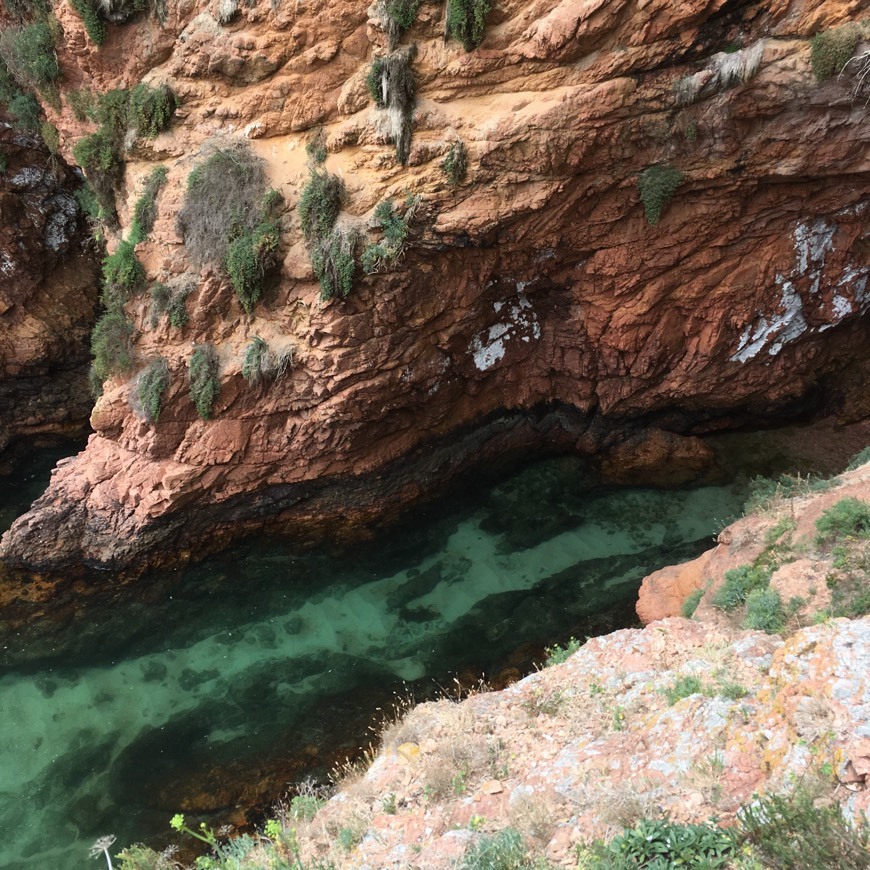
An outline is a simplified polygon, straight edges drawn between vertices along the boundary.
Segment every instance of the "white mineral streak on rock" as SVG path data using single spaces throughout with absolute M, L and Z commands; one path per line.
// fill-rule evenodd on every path
M 469 347 L 469 351 L 473 357 L 476 368 L 480 371 L 487 371 L 504 358 L 506 351 L 506 344 L 510 339 L 517 338 L 527 343 L 540 338 L 541 332 L 539 322 L 530 302 L 523 292 L 524 284 L 517 284 L 518 292 L 515 300 L 494 303 L 493 308 L 496 314 L 502 314 L 503 309 L 507 309 L 504 321 L 492 325 L 484 333 L 474 337 Z

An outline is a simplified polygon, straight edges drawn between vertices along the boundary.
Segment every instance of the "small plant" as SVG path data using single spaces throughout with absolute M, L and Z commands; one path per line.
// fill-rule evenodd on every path
M 146 179 L 142 192 L 134 207 L 129 240 L 134 245 L 146 240 L 150 234 L 157 217 L 156 198 L 161 188 L 165 185 L 168 172 L 165 166 L 160 165 L 154 168 Z
M 151 361 L 139 376 L 136 385 L 136 395 L 139 407 L 147 423 L 154 424 L 158 422 L 164 393 L 168 387 L 170 378 L 168 364 L 165 358 L 160 357 Z
M 312 169 L 307 183 L 302 192 L 297 209 L 303 233 L 309 245 L 327 237 L 335 224 L 345 195 L 344 184 L 340 178 L 326 171 Z
M 106 35 L 105 25 L 101 17 L 97 8 L 92 0 L 70 0 L 72 7 L 81 19 L 88 35 L 91 40 L 95 45 L 100 46 L 104 43 Z
M 748 514 L 769 509 L 775 506 L 778 502 L 803 496 L 808 494 L 827 491 L 833 486 L 833 481 L 828 479 L 812 475 L 805 476 L 784 474 L 776 478 L 766 478 L 761 476 L 754 478 L 750 481 L 750 494 L 744 506 L 744 512 Z
M 449 152 L 440 165 L 449 182 L 453 186 L 458 186 L 465 178 L 467 174 L 467 149 L 463 142 L 457 141 L 451 147 Z
M 756 588 L 749 592 L 746 598 L 746 618 L 744 622 L 744 628 L 764 631 L 768 633 L 775 633 L 783 630 L 785 626 L 785 615 L 779 593 L 775 590 L 767 588 Z
M 19 129 L 34 132 L 40 129 L 40 109 L 39 104 L 33 95 L 18 93 L 8 102 L 8 112 Z
M 40 126 L 40 135 L 50 154 L 57 156 L 60 151 L 60 142 L 59 133 L 56 127 L 48 121 L 43 121 Z
M 834 541 L 844 538 L 870 538 L 870 505 L 856 498 L 851 497 L 842 499 L 823 513 L 816 523 L 817 532 L 816 543 L 820 546 L 828 545 Z
M 724 578 L 724 582 L 713 598 L 713 606 L 721 610 L 730 612 L 745 602 L 750 591 L 767 586 L 771 575 L 762 568 L 746 564 L 726 572 Z
M 186 307 L 186 299 L 189 292 L 189 288 L 180 288 L 174 292 L 169 301 L 168 308 L 168 318 L 171 325 L 177 329 L 183 329 L 187 324 L 189 320 L 189 316 Z
M 293 796 L 290 805 L 290 814 L 293 819 L 297 821 L 311 821 L 326 801 L 314 795 L 300 795 Z
M 47 21 L 42 20 L 24 26 L 7 29 L 0 36 L 0 56 L 16 82 L 24 89 L 39 89 L 45 96 L 54 95 L 54 85 L 60 74 L 60 70 L 54 45 L 54 39 L 51 27 Z
M 481 837 L 466 850 L 459 865 L 460 870 L 532 870 L 533 865 L 529 857 L 520 832 L 513 828 L 505 828 L 497 833 Z
M 190 394 L 198 414 L 203 419 L 209 419 L 212 413 L 213 406 L 220 393 L 219 368 L 218 356 L 214 347 L 210 344 L 202 344 L 195 347 L 189 360 L 188 367 Z
M 95 858 L 102 854 L 105 856 L 109 870 L 113 870 L 112 862 L 108 851 L 117 839 L 114 835 L 108 835 L 98 839 L 89 850 L 89 858 Z
M 374 59 L 366 78 L 366 83 L 371 96 L 377 107 L 386 111 L 382 116 L 382 132 L 395 144 L 397 161 L 404 166 L 407 162 L 410 152 L 411 128 L 416 97 L 416 83 L 411 64 L 416 50 L 412 47 L 396 51 L 385 57 Z
M 231 242 L 227 252 L 225 267 L 231 283 L 246 313 L 251 314 L 263 291 L 263 282 L 266 272 L 273 264 L 279 241 L 279 232 L 277 222 L 270 220 L 265 220 L 256 226 L 252 231 L 243 233 Z
M 446 37 L 456 39 L 461 42 L 467 52 L 472 51 L 482 43 L 485 32 L 486 19 L 491 9 L 491 0 L 448 0 L 447 7 L 446 30 Z
M 143 82 L 132 89 L 129 95 L 129 120 L 136 128 L 138 135 L 151 139 L 155 138 L 169 123 L 176 107 L 176 100 L 174 94 L 168 86 L 164 85 L 154 88 Z
M 379 17 L 382 25 L 388 36 L 388 47 L 391 52 L 398 44 L 403 33 L 412 26 L 416 18 L 422 0 L 381 0 L 378 9 Z
M 717 694 L 727 699 L 736 701 L 744 697 L 748 694 L 748 690 L 740 684 L 729 680 L 723 680 L 718 685 L 718 689 Z
M 664 210 L 683 180 L 683 174 L 676 168 L 668 164 L 662 164 L 648 167 L 639 177 L 638 184 L 646 218 L 649 224 L 653 226 L 658 224 Z
M 695 612 L 704 594 L 705 589 L 697 589 L 688 596 L 684 601 L 681 607 L 681 614 L 684 618 L 691 619 Z
M 241 142 L 215 149 L 189 174 L 184 204 L 178 214 L 178 228 L 183 236 L 188 253 L 193 262 L 199 266 L 208 263 L 224 266 L 230 244 L 245 233 L 250 232 L 263 220 L 262 204 L 266 186 L 264 164 L 252 151 L 247 143 Z
M 410 222 L 420 201 L 419 197 L 409 196 L 406 200 L 404 217 L 397 210 L 391 200 L 384 200 L 375 208 L 374 219 L 377 225 L 383 232 L 383 243 L 369 245 L 364 249 L 361 259 L 363 270 L 367 275 L 377 271 L 395 260 L 404 252 Z
M 338 840 L 339 844 L 344 851 L 349 852 L 361 841 L 364 832 L 355 826 L 345 826 L 340 829 L 338 833 Z
M 545 663 L 545 667 L 564 663 L 567 659 L 581 648 L 582 642 L 572 636 L 564 646 L 557 645 L 545 648 L 546 656 Z
M 840 73 L 853 55 L 861 37 L 861 31 L 857 25 L 851 23 L 824 31 L 816 35 L 811 42 L 811 65 L 817 81 L 822 82 Z
M 134 329 L 120 309 L 112 309 L 104 313 L 96 323 L 91 336 L 91 351 L 94 358 L 91 369 L 91 382 L 95 390 L 100 389 L 105 380 L 112 375 L 125 373 L 131 370 L 134 366 L 130 341 Z
M 334 298 L 346 298 L 352 289 L 356 266 L 355 255 L 357 236 L 353 231 L 336 228 L 328 237 L 318 242 L 311 252 L 312 266 L 321 288 L 321 302 Z
M 736 852 L 735 837 L 727 831 L 708 825 L 682 825 L 663 820 L 642 819 L 636 826 L 616 838 L 603 850 L 602 859 L 613 861 L 622 860 L 626 868 L 630 867 L 669 868 L 673 867 L 704 868 L 711 870 L 728 867 Z
M 283 376 L 288 368 L 292 366 L 293 348 L 289 346 L 283 353 L 273 353 L 262 338 L 256 335 L 246 348 L 242 369 L 242 375 L 248 383 L 253 385 L 269 379 L 277 379 Z
M 323 164 L 326 161 L 328 154 L 324 132 L 322 127 L 318 127 L 310 139 L 306 144 L 306 151 L 310 160 L 315 166 Z
M 855 470 L 864 464 L 870 462 L 870 446 L 867 446 L 860 451 L 854 456 L 850 460 L 845 469 L 846 472 Z
M 703 685 L 700 679 L 693 675 L 684 675 L 677 678 L 672 685 L 662 690 L 662 691 L 669 705 L 672 706 L 680 700 L 703 692 Z
M 130 297 L 144 289 L 146 278 L 145 270 L 135 253 L 134 245 L 129 241 L 121 241 L 115 252 L 105 258 L 102 265 L 103 287 L 101 294 L 101 300 L 105 308 L 110 309 L 122 306 Z
M 95 100 L 93 93 L 86 89 L 69 91 L 66 95 L 66 100 L 76 120 L 80 122 L 84 122 L 90 118 L 94 110 Z
M 393 815 L 397 814 L 398 810 L 397 801 L 395 793 L 391 793 L 382 799 L 382 811 L 386 814 Z

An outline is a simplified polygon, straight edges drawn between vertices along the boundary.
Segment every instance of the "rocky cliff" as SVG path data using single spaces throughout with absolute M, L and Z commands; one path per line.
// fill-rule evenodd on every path
M 0 452 L 15 439 L 46 433 L 82 432 L 86 427 L 93 399 L 88 386 L 88 338 L 96 316 L 99 260 L 94 250 L 87 249 L 88 230 L 72 192 L 77 184 L 72 172 L 47 150 L 38 136 L 16 129 L 8 120 L 0 123 L 0 145 L 7 165 L 0 179 L 0 269 L 4 277 L 0 286 Z
M 364 82 L 372 59 L 388 50 L 381 13 L 358 4 L 165 4 L 160 14 L 109 29 L 104 46 L 96 48 L 70 6 L 59 6 L 61 91 L 168 84 L 181 101 L 170 127 L 154 139 L 128 143 L 119 199 L 122 234 L 128 231 L 132 206 L 156 161 L 169 169 L 151 238 L 136 247 L 150 280 L 186 285 L 188 323 L 178 330 L 154 318 L 146 295 L 127 302 L 138 369 L 159 354 L 167 360 L 170 382 L 157 424 L 148 423 L 130 404 L 135 377 L 109 378 L 91 418 L 95 433 L 83 453 L 57 470 L 47 492 L 4 537 L 0 553 L 7 562 L 42 572 L 87 563 L 133 570 L 203 552 L 253 528 L 330 532 L 361 525 L 439 484 L 479 457 L 544 446 L 595 453 L 654 425 L 667 439 L 819 408 L 852 419 L 866 415 L 868 275 L 867 107 L 850 74 L 818 83 L 810 62 L 812 34 L 857 20 L 861 2 L 733 2 L 713 0 L 644 4 L 519 0 L 495 5 L 477 50 L 443 39 L 444 7 L 425 2 L 401 44 L 417 46 L 411 62 L 417 88 L 407 165 L 398 163 L 390 139 L 392 116 L 372 104 Z M 206 149 L 247 139 L 290 208 L 281 219 L 280 273 L 248 315 L 219 267 L 193 265 L 176 221 L 189 175 Z M 328 170 L 342 177 L 347 191 L 341 221 L 371 235 L 374 205 L 388 197 L 420 196 L 403 255 L 373 275 L 358 274 L 348 298 L 321 302 L 295 208 L 309 174 L 305 145 L 320 126 Z M 199 420 L 186 383 L 191 346 L 205 341 L 216 345 L 221 389 L 210 420 Z M 243 378 L 243 354 L 254 336 L 293 353 L 293 367 L 279 380 L 253 386 Z M 637 179 L 652 166 L 675 167 L 682 179 L 655 226 L 646 220 Z M 48 108 L 66 154 L 86 131 L 65 100 L 60 111 Z M 441 164 L 459 139 L 467 147 L 468 177 L 452 185 Z

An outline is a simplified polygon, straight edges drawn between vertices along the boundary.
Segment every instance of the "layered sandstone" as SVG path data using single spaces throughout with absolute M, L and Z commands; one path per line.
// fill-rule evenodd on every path
M 122 220 L 155 160 L 170 169 L 155 230 L 139 251 L 152 279 L 191 279 L 190 323 L 182 332 L 151 324 L 146 296 L 128 303 L 141 364 L 158 353 L 168 359 L 173 381 L 158 425 L 148 425 L 130 408 L 131 381 L 110 381 L 91 418 L 95 433 L 84 453 L 58 469 L 47 492 L 4 537 L 0 553 L 7 562 L 40 571 L 90 564 L 130 569 L 185 557 L 264 525 L 301 531 L 361 524 L 437 485 L 479 456 L 545 445 L 594 453 L 653 423 L 671 438 L 821 406 L 845 417 L 866 415 L 868 260 L 866 105 L 846 79 L 817 84 L 809 66 L 809 35 L 859 17 L 858 1 L 733 3 L 717 0 L 635 4 L 516 0 L 493 10 L 482 47 L 471 54 L 442 39 L 443 7 L 426 3 L 404 41 L 417 43 L 418 94 L 409 166 L 398 166 L 363 84 L 368 63 L 386 42 L 376 19 L 357 4 L 246 4 L 228 27 L 216 22 L 217 8 L 170 2 L 163 26 L 152 18 L 114 29 L 99 52 L 70 8 L 62 5 L 64 89 L 168 83 L 183 100 L 172 127 L 153 142 L 138 142 L 128 156 Z M 246 317 L 221 273 L 191 270 L 175 221 L 188 175 L 205 143 L 247 136 L 286 199 L 280 279 Z M 348 300 L 321 303 L 293 209 L 307 175 L 304 146 L 314 125 L 324 125 L 330 171 L 343 175 L 350 195 L 342 220 L 365 224 L 379 199 L 421 195 L 408 253 L 385 273 L 359 278 Z M 214 420 L 199 421 L 187 392 L 186 365 L 193 342 L 212 341 L 220 353 L 222 386 Z M 293 372 L 269 386 L 250 388 L 240 374 L 243 349 L 254 335 L 296 351 Z M 640 171 L 667 160 L 686 176 L 658 227 L 646 224 L 636 184 Z M 470 177 L 456 189 L 449 186 L 439 163 L 457 137 L 469 147 Z M 721 84 L 722 49 L 742 44 L 748 81 Z M 66 109 L 54 115 L 66 153 L 84 129 Z M 698 89 L 694 103 L 678 106 L 673 85 L 691 75 Z
M 77 184 L 72 172 L 48 152 L 38 137 L 16 129 L 7 122 L 0 125 L 0 141 L 8 166 L 0 178 L 0 311 L 0 452 L 18 437 L 85 431 L 93 399 L 88 384 L 88 337 L 96 316 L 99 259 L 95 250 L 88 249 L 89 232 L 72 192 Z

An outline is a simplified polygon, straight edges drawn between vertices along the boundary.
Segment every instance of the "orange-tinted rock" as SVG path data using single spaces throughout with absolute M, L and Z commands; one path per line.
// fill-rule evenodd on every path
M 620 444 L 605 453 L 601 460 L 601 473 L 606 482 L 620 484 L 663 486 L 677 486 L 686 484 L 698 479 L 712 464 L 714 456 L 712 449 L 700 439 L 683 437 L 656 429 L 652 430 Z
M 183 4 L 170 9 L 164 26 L 148 18 L 111 31 L 100 51 L 88 43 L 78 17 L 65 5 L 57 12 L 66 37 L 60 55 L 66 90 L 88 82 L 98 91 L 139 81 L 168 82 L 184 101 L 173 126 L 152 142 L 138 141 L 130 156 L 119 210 L 126 225 L 143 177 L 158 160 L 170 169 L 153 234 L 138 250 L 153 280 L 189 275 L 188 327 L 151 326 L 147 298 L 130 301 L 138 358 L 167 357 L 173 382 L 156 429 L 142 422 L 130 407 L 130 381 L 109 381 L 92 418 L 96 432 L 83 455 L 57 473 L 45 497 L 4 536 L 0 556 L 41 572 L 90 562 L 131 570 L 208 550 L 257 528 L 358 537 L 375 521 L 437 487 L 480 458 L 556 445 L 592 453 L 648 428 L 688 435 L 785 416 L 818 403 L 845 418 L 867 412 L 867 196 L 863 103 L 842 79 L 817 85 L 810 69 L 808 36 L 852 17 L 853 4 L 721 3 L 578 4 L 548 0 L 499 8 L 478 51 L 442 41 L 440 16 L 426 6 L 406 38 L 417 43 L 418 98 L 409 166 L 398 167 L 360 82 L 385 37 L 360 5 L 247 7 L 225 28 L 206 10 Z M 347 184 L 346 219 L 365 223 L 377 201 L 409 191 L 422 197 L 406 255 L 380 274 L 358 277 L 349 299 L 321 304 L 293 210 L 285 216 L 281 277 L 248 318 L 218 272 L 191 270 L 174 220 L 202 144 L 217 137 L 247 136 L 292 209 L 307 175 L 305 141 L 320 123 L 330 151 L 326 166 Z M 186 390 L 186 367 L 192 344 L 204 341 L 219 348 L 222 388 L 212 421 L 199 421 Z M 276 347 L 296 346 L 294 369 L 275 384 L 251 389 L 241 377 L 243 350 L 255 334 Z M 666 161 L 686 177 L 655 228 L 645 222 L 636 179 L 645 168 Z M 737 39 L 761 58 L 757 75 L 731 88 L 716 88 L 716 53 Z M 454 189 L 439 166 L 456 136 L 469 146 L 470 177 Z M 656 434 L 638 459 L 641 469 L 694 443 Z M 65 154 L 85 130 L 66 106 L 54 113 Z M 696 102 L 677 106 L 674 83 L 698 73 Z M 693 471 L 703 458 L 693 446 L 685 457 Z

